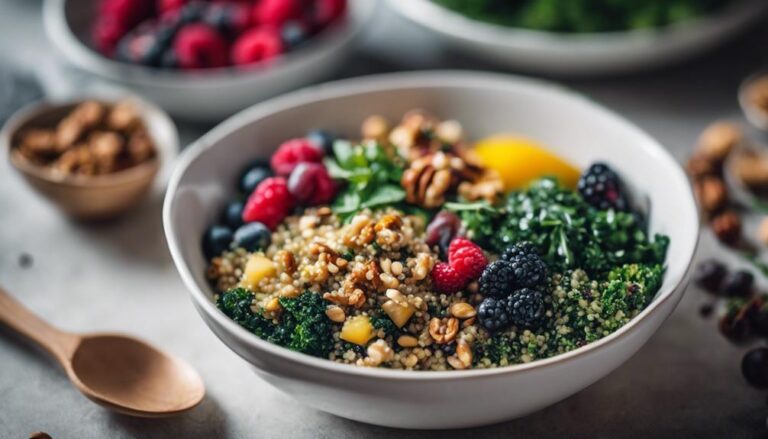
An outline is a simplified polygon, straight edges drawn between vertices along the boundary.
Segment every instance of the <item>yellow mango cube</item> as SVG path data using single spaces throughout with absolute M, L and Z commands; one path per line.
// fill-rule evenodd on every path
M 407 304 L 396 303 L 395 301 L 389 300 L 382 305 L 382 308 L 389 317 L 398 328 L 402 328 L 414 314 L 415 310 L 413 307 L 406 303 Z
M 246 264 L 243 277 L 241 281 L 242 285 L 251 289 L 256 289 L 261 280 L 268 277 L 272 277 L 277 275 L 277 268 L 275 263 L 268 258 L 262 255 L 254 254 L 248 260 Z
M 368 317 L 366 316 L 356 316 L 347 320 L 344 324 L 341 331 L 340 338 L 348 342 L 363 346 L 366 345 L 369 340 L 374 337 L 374 329 Z

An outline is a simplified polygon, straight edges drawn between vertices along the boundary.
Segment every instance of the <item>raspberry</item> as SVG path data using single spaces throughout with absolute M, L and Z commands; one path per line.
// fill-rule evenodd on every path
M 266 179 L 260 183 L 249 197 L 243 210 L 243 221 L 247 223 L 257 221 L 263 223 L 273 231 L 292 210 L 295 204 L 295 200 L 289 191 L 286 179 L 281 177 L 272 177 Z
M 440 262 L 434 266 L 431 272 L 432 281 L 436 291 L 446 294 L 453 294 L 461 290 L 464 286 L 466 282 L 456 270 L 448 264 L 443 262 Z
M 187 2 L 187 0 L 158 0 L 157 5 L 158 13 L 163 14 L 170 12 L 174 12 L 180 10 Z
M 97 19 L 115 21 L 123 25 L 128 30 L 151 15 L 153 6 L 152 2 L 148 0 L 102 0 L 98 8 Z
M 271 166 L 276 175 L 288 176 L 299 163 L 308 162 L 312 162 L 319 163 L 322 159 L 323 153 L 310 142 L 302 137 L 284 142 L 273 155 L 270 161 Z
M 319 28 L 324 27 L 344 14 L 346 9 L 346 0 L 317 0 L 315 4 L 314 19 L 314 24 Z
M 180 67 L 187 69 L 193 69 L 209 67 L 219 67 L 227 65 L 227 56 L 228 50 L 226 40 L 214 29 L 206 24 L 198 23 L 194 23 L 184 26 L 179 30 L 174 43 L 174 49 L 176 53 Z
M 252 19 L 254 23 L 271 25 L 278 27 L 288 20 L 297 17 L 301 12 L 301 6 L 297 0 L 261 0 L 255 3 L 252 13 Z
M 270 27 L 260 27 L 248 31 L 242 34 L 235 42 L 232 47 L 231 58 L 234 65 L 244 65 L 273 58 L 283 52 L 283 44 L 279 33 Z
M 449 263 L 462 277 L 466 282 L 474 280 L 478 278 L 488 264 L 488 261 L 482 250 L 475 244 L 468 240 L 463 238 L 457 238 L 451 244 L 449 248 Z
M 107 56 L 113 56 L 119 41 L 127 32 L 125 25 L 118 21 L 110 19 L 102 19 L 97 20 L 92 30 L 92 37 L 94 45 L 98 51 Z
M 314 205 L 325 204 L 331 201 L 336 193 L 336 185 L 334 181 L 330 176 L 326 168 L 322 164 L 314 163 L 300 163 L 295 167 L 288 180 L 288 188 L 297 200 L 307 205 Z

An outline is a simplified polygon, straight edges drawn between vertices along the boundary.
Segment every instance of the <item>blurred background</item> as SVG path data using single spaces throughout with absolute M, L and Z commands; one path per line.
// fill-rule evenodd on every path
M 302 407 L 258 379 L 201 324 L 174 269 L 162 234 L 161 211 L 163 188 L 179 150 L 240 109 L 279 94 L 328 80 L 399 71 L 443 69 L 480 70 L 531 76 L 556 81 L 612 109 L 653 135 L 683 164 L 691 157 L 700 132 L 717 119 L 735 122 L 755 143 L 765 144 L 760 108 L 743 111 L 738 95 L 744 81 L 768 66 L 768 1 L 710 0 L 625 2 L 628 6 L 601 9 L 600 2 L 428 0 L 351 0 L 339 17 L 329 1 L 328 17 L 281 27 L 275 35 L 260 35 L 235 43 L 247 31 L 239 30 L 238 10 L 186 12 L 203 16 L 216 12 L 231 41 L 230 54 L 219 60 L 207 56 L 219 47 L 207 37 L 191 33 L 189 47 L 162 34 L 166 22 L 155 16 L 151 30 L 140 26 L 146 14 L 120 30 L 93 28 L 106 12 L 95 7 L 97 0 L 0 0 L 0 121 L 6 121 L 23 106 L 43 98 L 56 102 L 81 100 L 87 96 L 134 96 L 147 104 L 146 111 L 156 115 L 152 127 L 167 142 L 156 147 L 164 162 L 136 197 L 135 204 L 109 221 L 83 222 L 69 216 L 80 207 L 62 206 L 43 184 L 14 170 L 5 147 L 0 169 L 0 282 L 26 305 L 56 325 L 76 331 L 103 329 L 128 331 L 172 350 L 198 368 L 208 387 L 208 396 L 200 407 L 175 419 L 142 420 L 109 413 L 85 402 L 62 377 L 56 366 L 22 341 L 10 336 L 0 338 L 0 437 L 24 437 L 37 430 L 58 437 L 425 437 L 431 433 L 399 431 L 356 423 Z M 710 301 L 693 285 L 673 316 L 637 355 L 607 378 L 563 402 L 525 418 L 472 431 L 440 432 L 434 436 L 524 437 L 755 437 L 766 432 L 766 395 L 747 386 L 739 371 L 743 349 L 718 336 L 716 321 L 702 317 L 701 308 Z M 699 250 L 700 258 L 717 256 L 732 266 L 745 266 L 743 258 L 727 252 L 710 231 L 704 230 Z M 746 211 L 743 216 L 745 234 L 756 234 L 763 214 Z M 260 391 L 243 394 L 242 376 Z M 115 14 L 140 2 L 115 2 Z M 175 60 L 163 55 L 175 51 Z

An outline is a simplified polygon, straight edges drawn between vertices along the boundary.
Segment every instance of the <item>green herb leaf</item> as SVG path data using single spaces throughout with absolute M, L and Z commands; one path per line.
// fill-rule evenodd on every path
M 402 187 L 391 184 L 377 187 L 367 199 L 361 203 L 361 207 L 371 207 L 395 204 L 405 199 L 406 194 Z

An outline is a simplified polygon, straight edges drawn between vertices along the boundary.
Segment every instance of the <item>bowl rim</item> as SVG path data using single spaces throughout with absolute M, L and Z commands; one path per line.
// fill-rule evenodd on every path
M 683 34 L 698 29 L 703 29 L 723 19 L 737 16 L 758 15 L 753 10 L 753 6 L 761 6 L 760 14 L 768 10 L 768 3 L 764 3 L 759 0 L 740 0 L 712 14 L 705 15 L 660 27 L 633 30 L 598 32 L 557 32 L 501 25 L 471 18 L 441 5 L 436 4 L 430 0 L 411 0 L 404 2 L 397 0 L 388 0 L 388 4 L 402 15 L 415 22 L 430 29 L 457 39 L 501 46 L 511 46 L 512 40 L 519 40 L 521 47 L 543 43 L 574 46 L 599 44 L 604 45 L 621 46 L 630 41 L 638 41 L 642 40 L 653 43 L 666 39 L 672 35 Z M 442 23 L 436 27 L 434 23 Z
M 306 68 L 311 57 L 324 49 L 341 47 L 353 41 L 363 28 L 363 24 L 373 16 L 378 0 L 368 0 L 368 4 L 362 7 L 354 6 L 362 10 L 360 19 L 356 19 L 351 5 L 363 0 L 348 1 L 347 14 L 342 21 L 333 23 L 314 37 L 303 48 L 282 54 L 275 59 L 256 62 L 243 68 L 232 66 L 186 71 L 178 69 L 163 69 L 120 62 L 109 58 L 99 53 L 79 39 L 66 19 L 65 8 L 68 0 L 45 0 L 43 4 L 43 15 L 44 29 L 50 43 L 73 64 L 82 69 L 109 78 L 116 77 L 136 84 L 153 85 L 161 84 L 165 87 L 180 88 L 194 88 L 203 82 L 212 86 L 224 84 L 235 86 L 259 78 L 263 78 L 280 72 L 283 68 L 290 67 L 298 69 Z
M 85 95 L 77 98 L 58 100 L 45 98 L 29 103 L 13 114 L 0 129 L 0 146 L 4 151 L 12 167 L 19 172 L 56 185 L 81 189 L 113 187 L 131 183 L 146 178 L 147 173 L 151 173 L 154 179 L 164 166 L 170 162 L 178 149 L 178 134 L 175 125 L 167 114 L 157 106 L 135 95 L 129 94 L 119 95 Z M 113 104 L 121 100 L 131 100 L 139 106 L 140 117 L 147 126 L 149 117 L 155 119 L 170 129 L 173 136 L 171 145 L 159 146 L 152 130 L 147 130 L 155 145 L 155 156 L 150 160 L 114 173 L 94 176 L 84 176 L 68 174 L 61 176 L 48 171 L 44 167 L 38 166 L 18 158 L 14 151 L 13 139 L 23 125 L 49 112 L 60 110 L 66 107 L 72 107 L 89 100 Z M 172 153 L 164 160 L 161 149 Z
M 164 231 L 173 261 L 199 312 L 204 313 L 209 326 L 216 325 L 249 348 L 313 369 L 321 369 L 325 372 L 352 375 L 357 377 L 398 380 L 448 380 L 486 378 L 555 366 L 574 358 L 584 356 L 619 342 L 651 314 L 658 312 L 662 304 L 671 301 L 676 305 L 684 292 L 699 241 L 700 221 L 691 186 L 681 166 L 661 144 L 634 124 L 603 106 L 582 95 L 551 82 L 509 74 L 454 70 L 434 70 L 436 71 L 390 73 L 340 80 L 309 87 L 257 104 L 230 117 L 188 146 L 179 158 L 167 190 L 163 208 L 163 221 Z M 691 245 L 688 249 L 684 268 L 677 279 L 664 279 L 670 282 L 667 288 L 659 291 L 654 299 L 643 311 L 617 330 L 601 339 L 578 348 L 555 356 L 530 362 L 488 369 L 475 369 L 459 371 L 415 371 L 360 367 L 355 365 L 343 364 L 293 351 L 266 341 L 249 332 L 223 314 L 197 283 L 189 267 L 185 263 L 176 235 L 173 219 L 174 201 L 187 168 L 222 137 L 253 121 L 275 113 L 317 101 L 398 88 L 454 86 L 459 84 L 498 89 L 523 85 L 563 96 L 590 106 L 602 116 L 639 136 L 651 148 L 649 152 L 662 162 L 666 162 L 670 170 L 683 186 L 687 196 L 683 204 L 688 206 L 692 224 L 688 232 Z M 228 347 L 242 356 L 224 337 L 217 334 Z

